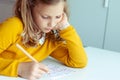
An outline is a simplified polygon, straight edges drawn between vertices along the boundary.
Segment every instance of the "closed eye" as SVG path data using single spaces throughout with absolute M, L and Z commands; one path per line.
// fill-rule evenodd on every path
M 43 19 L 49 19 L 49 16 L 42 16 Z
M 60 16 L 56 16 L 57 19 L 60 19 L 62 17 Z

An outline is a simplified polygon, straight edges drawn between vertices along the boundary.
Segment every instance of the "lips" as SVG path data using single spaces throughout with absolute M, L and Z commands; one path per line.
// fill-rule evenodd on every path
M 48 27 L 49 28 L 44 28 L 47 30 L 52 30 L 52 28 Z
M 50 30 L 52 28 L 45 28 Z
M 49 28 L 45 28 L 46 33 L 47 32 L 49 32 L 53 29 Z
M 46 30 L 51 30 L 51 28 L 46 28 Z

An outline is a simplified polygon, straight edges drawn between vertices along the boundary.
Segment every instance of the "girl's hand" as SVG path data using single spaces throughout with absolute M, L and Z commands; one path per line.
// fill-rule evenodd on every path
M 47 67 L 41 63 L 31 62 L 23 62 L 19 64 L 18 69 L 18 75 L 23 78 L 25 78 L 29 80 L 35 80 L 40 78 L 44 73 L 48 73 L 49 71 Z
M 66 28 L 70 25 L 68 21 L 68 19 L 66 13 L 63 13 L 63 16 L 61 21 L 56 25 L 55 29 L 57 29 L 62 30 Z

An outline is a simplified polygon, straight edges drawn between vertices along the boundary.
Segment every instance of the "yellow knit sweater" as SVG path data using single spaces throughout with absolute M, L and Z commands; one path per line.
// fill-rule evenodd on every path
M 16 17 L 12 17 L 1 23 L 0 24 L 0 75 L 11 76 L 18 77 L 17 68 L 20 62 L 24 62 L 29 61 L 31 60 L 28 58 L 16 47 L 16 43 L 20 44 L 23 48 L 29 52 L 33 57 L 39 61 L 41 61 L 48 57 L 49 55 L 62 62 L 66 65 L 72 67 L 77 67 L 82 68 L 86 66 L 87 62 L 87 57 L 81 42 L 80 38 L 73 27 L 71 26 L 70 26 L 65 29 L 61 31 L 60 32 L 61 37 L 65 39 L 66 41 L 66 43 L 59 43 L 53 42 L 50 40 L 46 39 L 43 45 L 39 45 L 39 46 L 35 48 L 33 47 L 28 48 L 24 47 L 21 41 L 21 36 L 20 36 L 23 30 L 23 25 L 20 19 Z

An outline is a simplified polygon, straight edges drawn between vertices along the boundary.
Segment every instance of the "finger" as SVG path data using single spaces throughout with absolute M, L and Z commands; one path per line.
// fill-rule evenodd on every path
M 42 72 L 35 72 L 32 74 L 33 75 L 29 77 L 29 80 L 37 80 L 38 79 L 43 75 Z
M 40 67 L 40 69 L 46 73 L 50 72 L 48 71 L 50 70 L 46 67 L 42 68 L 44 67 Z
M 40 69 L 38 72 L 38 74 L 45 74 L 46 72 Z
M 54 26 L 53 29 L 53 30 L 57 30 L 57 28 L 58 24 Z
M 54 26 L 53 30 L 59 30 L 60 26 L 61 28 L 61 23 L 57 23 L 55 27 Z
M 37 79 L 41 78 L 42 76 L 42 74 L 36 74 L 34 77 Z
M 31 77 L 29 77 L 28 80 L 37 80 L 37 78 L 33 76 Z
M 63 19 L 65 21 L 67 21 L 67 16 L 65 12 L 63 15 L 64 16 Z
M 46 72 L 50 72 L 49 71 L 48 67 L 42 64 L 40 64 L 39 67 L 42 71 Z
M 40 69 L 39 68 L 38 73 L 37 71 L 35 75 L 34 73 L 34 77 L 37 79 L 41 78 L 43 74 L 47 73 L 46 72 Z

